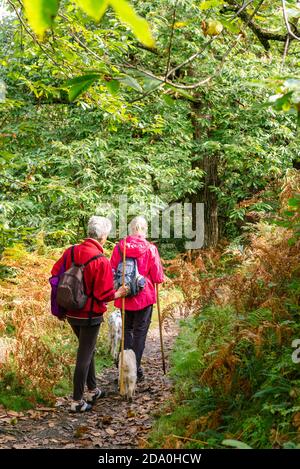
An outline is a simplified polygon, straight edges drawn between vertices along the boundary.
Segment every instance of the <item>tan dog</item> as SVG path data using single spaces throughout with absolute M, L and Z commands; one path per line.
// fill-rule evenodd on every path
M 137 369 L 135 352 L 130 349 L 126 349 L 128 350 L 124 350 L 123 370 L 124 388 L 124 392 L 120 395 L 123 395 L 132 402 L 133 395 L 134 396 L 137 378 Z M 121 371 L 121 352 L 119 358 L 119 385 L 120 387 Z

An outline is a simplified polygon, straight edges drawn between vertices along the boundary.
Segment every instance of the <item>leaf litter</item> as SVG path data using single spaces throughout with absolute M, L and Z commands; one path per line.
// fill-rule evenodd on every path
M 106 369 L 98 379 L 98 385 L 107 390 L 107 398 L 99 400 L 91 412 L 80 414 L 73 414 L 69 411 L 70 399 L 66 397 L 58 398 L 53 408 L 43 406 L 24 412 L 7 411 L 0 407 L 0 448 L 63 448 L 67 449 L 100 447 L 105 448 L 138 448 L 140 441 L 144 441 L 153 424 L 155 414 L 159 413 L 163 403 L 169 398 L 172 387 L 172 383 L 168 377 L 163 375 L 161 363 L 159 332 L 155 329 L 151 329 L 148 334 L 143 363 L 145 375 L 145 381 L 137 384 L 136 395 L 131 403 L 122 399 L 118 392 L 116 381 L 118 371 L 115 367 Z M 177 324 L 168 326 L 168 330 L 164 335 L 166 359 L 177 331 Z

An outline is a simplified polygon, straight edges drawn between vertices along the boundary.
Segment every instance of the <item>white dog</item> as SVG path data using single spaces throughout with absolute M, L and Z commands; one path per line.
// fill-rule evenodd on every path
M 114 310 L 110 315 L 108 320 L 109 330 L 110 346 L 110 350 L 111 354 L 117 364 L 117 362 L 118 356 L 120 348 L 121 339 L 122 337 L 122 319 L 120 310 Z
M 137 376 L 137 369 L 135 352 L 130 349 L 126 349 L 128 350 L 124 350 L 123 367 L 124 391 L 120 394 L 124 396 L 131 401 L 134 395 L 136 386 Z M 121 352 L 119 358 L 119 385 L 120 387 L 121 373 Z

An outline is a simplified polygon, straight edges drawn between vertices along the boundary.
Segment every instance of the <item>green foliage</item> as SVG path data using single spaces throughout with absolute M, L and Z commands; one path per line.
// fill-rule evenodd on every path
M 59 0 L 24 0 L 24 6 L 25 12 L 29 22 L 32 28 L 39 36 L 43 36 L 44 32 L 53 24 L 54 19 L 57 14 L 59 5 Z
M 148 47 L 154 47 L 155 44 L 149 27 L 147 21 L 139 16 L 128 2 L 124 0 L 109 0 L 109 3 L 114 9 L 121 20 L 130 26 L 133 32 L 139 41 L 144 44 Z
M 149 47 L 154 47 L 155 44 L 148 24 L 146 20 L 138 15 L 132 6 L 125 0 L 76 0 L 75 2 L 84 12 L 97 21 L 101 19 L 108 7 L 111 6 L 115 11 L 120 20 L 129 26 L 139 41 Z M 24 9 L 30 25 L 36 34 L 42 37 L 47 29 L 51 27 L 58 12 L 60 0 L 24 0 Z
M 27 388 L 26 383 L 21 385 L 17 379 L 14 372 L 11 370 L 1 375 L 0 388 L 0 405 L 4 406 L 7 409 L 13 410 L 18 412 L 23 410 L 27 410 L 35 407 L 37 402 L 41 403 L 45 402 L 41 398 L 38 393 L 30 392 Z
M 300 235 L 300 194 L 296 193 L 293 197 L 288 200 L 288 209 L 283 212 L 281 220 L 276 221 L 277 224 L 293 231 L 293 235 L 290 239 L 290 243 L 293 244 L 299 239 Z
M 136 3 L 136 10 L 148 19 L 157 38 L 157 50 L 150 52 L 141 48 L 109 8 L 99 26 L 88 19 L 80 10 L 67 2 L 62 2 L 52 32 L 47 33 L 47 42 L 37 42 L 14 17 L 6 17 L 0 37 L 4 57 L 0 64 L 0 72 L 7 86 L 7 98 L 0 108 L 2 127 L 0 138 L 2 192 L 0 196 L 0 241 L 2 246 L 20 239 L 32 241 L 36 232 L 45 231 L 46 244 L 66 244 L 84 236 L 84 226 L 89 215 L 109 201 L 117 211 L 117 197 L 126 192 L 130 204 L 196 200 L 201 201 L 208 190 L 217 197 L 221 235 L 232 238 L 238 235 L 249 212 L 272 212 L 275 206 L 268 200 L 255 200 L 247 205 L 239 205 L 245 198 L 250 200 L 269 184 L 282 176 L 299 154 L 293 114 L 278 114 L 263 104 L 267 102 L 270 88 L 279 94 L 283 79 L 276 79 L 280 51 L 273 47 L 273 57 L 266 57 L 249 32 L 243 36 L 229 60 L 223 60 L 228 45 L 221 36 L 208 46 L 200 22 L 210 18 L 230 20 L 229 15 L 221 13 L 222 2 L 206 2 L 207 11 L 187 2 L 178 2 L 170 52 L 170 68 L 181 67 L 169 77 L 170 84 L 164 80 L 171 31 L 170 16 L 173 10 L 168 1 Z M 203 164 L 205 158 L 218 161 L 214 185 L 208 188 Z M 109 2 L 81 2 L 79 7 L 94 18 Z M 199 74 L 199 78 L 215 77 L 202 87 L 191 89 L 182 87 L 192 85 Z M 133 18 L 137 18 L 126 2 L 116 2 L 115 6 Z M 298 57 L 291 54 L 286 60 L 286 71 L 296 68 Z M 203 49 L 199 57 L 186 66 L 180 67 L 183 63 Z M 227 39 L 234 42 L 237 32 L 226 30 Z M 199 101 L 202 105 L 197 118 L 193 105 Z M 275 11 L 269 4 L 265 12 Z
M 298 364 L 292 363 L 292 337 L 298 337 L 300 332 L 298 321 L 291 320 L 285 321 L 279 317 L 274 327 L 266 330 L 258 346 L 251 339 L 251 335 L 262 329 L 264 324 L 274 325 L 274 312 L 267 309 L 256 309 L 244 316 L 236 313 L 232 307 L 223 307 L 211 306 L 206 308 L 196 317 L 181 322 L 181 329 L 172 354 L 170 376 L 174 382 L 175 392 L 174 397 L 157 421 L 149 439 L 149 447 L 177 447 L 179 440 L 183 448 L 220 448 L 226 446 L 246 449 L 251 448 L 266 448 L 297 444 L 297 435 L 295 428 L 298 424 L 296 419 L 300 409 L 299 376 Z M 279 338 L 282 344 L 278 347 L 278 330 L 286 328 L 293 332 Z M 299 289 L 295 301 L 299 301 Z
M 66 82 L 66 87 L 70 87 L 68 95 L 69 95 L 69 99 L 71 102 L 75 100 L 78 96 L 88 89 L 95 81 L 99 79 L 99 75 L 95 74 L 91 74 L 89 75 L 85 75 L 81 77 L 74 78 Z
M 240 441 L 229 439 L 224 439 L 222 443 L 223 445 L 239 449 L 250 449 L 252 448 L 248 445 Z
M 98 21 L 100 20 L 108 7 L 110 1 L 106 0 L 101 0 L 97 1 L 93 0 L 75 0 L 76 4 L 83 10 L 91 17 Z

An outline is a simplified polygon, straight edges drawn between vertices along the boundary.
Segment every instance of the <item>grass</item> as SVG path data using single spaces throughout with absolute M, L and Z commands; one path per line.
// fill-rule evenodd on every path
M 29 391 L 26 385 L 21 385 L 15 373 L 11 371 L 7 371 L 2 377 L 0 384 L 0 405 L 7 409 L 19 412 L 21 411 L 30 409 L 35 407 L 37 403 L 45 403 L 41 396 L 36 393 Z

